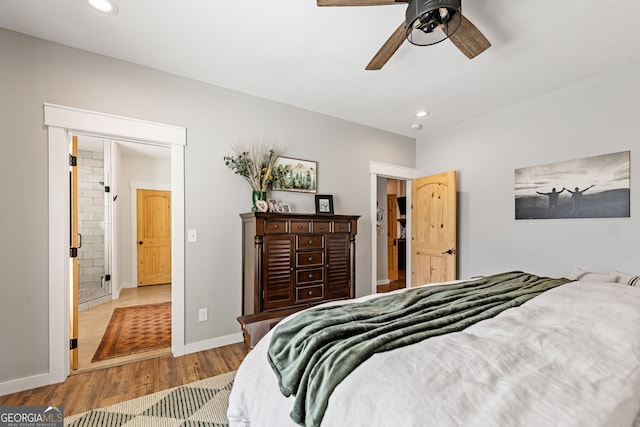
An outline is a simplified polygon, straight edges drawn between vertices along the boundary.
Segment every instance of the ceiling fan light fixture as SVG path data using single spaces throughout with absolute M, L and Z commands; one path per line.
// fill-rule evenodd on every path
M 405 27 L 406 31 L 406 39 L 411 43 L 415 45 L 424 46 L 433 45 L 449 38 L 459 27 L 462 20 L 461 7 L 461 0 L 410 0 L 406 13 Z

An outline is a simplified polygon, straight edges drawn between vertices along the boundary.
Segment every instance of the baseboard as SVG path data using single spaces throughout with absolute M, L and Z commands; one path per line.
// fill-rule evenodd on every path
M 184 354 L 188 354 L 211 349 L 237 343 L 245 341 L 242 332 L 236 333 L 224 336 L 198 342 L 185 344 L 184 349 L 185 350 Z
M 384 279 L 380 280 L 377 280 L 376 284 L 379 285 L 385 285 L 390 283 L 391 281 L 388 279 Z
M 0 396 L 23 391 L 65 381 L 56 381 L 54 377 L 49 373 L 48 373 L 12 380 L 6 382 L 0 383 Z M 43 405 L 47 405 L 47 402 L 43 402 Z

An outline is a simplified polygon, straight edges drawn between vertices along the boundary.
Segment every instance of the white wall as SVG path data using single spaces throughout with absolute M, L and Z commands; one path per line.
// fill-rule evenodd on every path
M 382 226 L 377 226 L 376 246 L 377 244 L 377 284 L 384 284 L 389 283 L 388 266 L 387 232 L 387 228 L 386 217 L 385 222 Z M 387 195 L 388 179 L 383 177 L 377 177 L 377 198 L 378 208 L 382 208 L 387 216 Z M 379 234 L 382 229 L 383 233 Z
M 120 223 L 118 225 L 118 240 L 123 243 L 114 254 L 121 269 L 121 275 L 118 279 L 117 288 L 137 286 L 133 272 L 136 267 L 134 261 L 136 254 L 136 234 L 134 213 L 136 189 L 131 186 L 140 186 L 144 189 L 163 189 L 170 190 L 171 180 L 170 160 L 124 155 L 119 164 L 120 170 L 116 171 L 120 176 L 122 185 L 118 187 L 117 198 L 114 204 L 121 213 Z M 168 150 L 168 148 L 158 148 Z
M 565 276 L 572 265 L 595 271 L 605 271 L 611 267 L 640 274 L 638 243 L 640 239 L 640 217 L 637 210 L 640 205 L 640 167 L 636 167 L 640 151 L 640 119 L 640 73 L 634 67 L 591 79 L 467 123 L 418 141 L 417 153 L 420 176 L 454 169 L 458 171 L 459 211 L 458 253 L 460 278 L 517 269 L 544 275 Z M 631 218 L 595 219 L 514 220 L 514 169 L 565 160 L 616 152 L 631 150 Z
M 45 102 L 187 127 L 187 145 L 185 149 L 185 228 L 198 230 L 198 242 L 186 244 L 185 275 L 185 335 L 187 345 L 239 333 L 237 318 L 241 309 L 241 225 L 239 213 L 248 211 L 251 206 L 249 185 L 224 165 L 223 158 L 238 139 L 258 137 L 278 142 L 287 156 L 318 161 L 318 193 L 333 194 L 335 213 L 361 215 L 356 242 L 356 295 L 368 294 L 371 289 L 371 261 L 370 184 L 369 169 L 371 160 L 415 168 L 415 140 L 353 123 L 112 59 L 0 29 L 0 127 L 4 141 L 0 145 L 0 178 L 4 209 L 0 210 L 0 270 L 3 274 L 0 290 L 0 324 L 14 326 L 0 328 L 0 347 L 0 385 L 48 372 L 48 158 L 46 130 L 43 126 L 43 106 Z M 314 196 L 309 194 L 278 192 L 269 196 L 290 203 L 296 212 L 314 212 Z M 208 306 L 209 322 L 197 322 L 197 309 Z M 128 185 L 122 177 L 114 176 L 114 186 Z M 114 274 L 124 274 L 126 269 L 114 262 Z M 114 152 L 115 167 L 124 160 Z M 115 222 L 124 214 L 116 208 Z M 120 240 L 113 245 L 128 245 Z

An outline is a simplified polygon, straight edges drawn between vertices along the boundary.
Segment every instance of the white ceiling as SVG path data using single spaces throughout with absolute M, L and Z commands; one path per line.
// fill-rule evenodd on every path
M 0 0 L 0 26 L 5 28 L 164 71 L 412 137 L 420 137 L 607 71 L 640 63 L 640 25 L 635 21 L 640 14 L 640 2 L 636 0 L 609 2 L 582 0 L 464 0 L 462 13 L 475 24 L 492 43 L 492 48 L 470 61 L 448 41 L 430 47 L 417 47 L 405 42 L 381 71 L 365 71 L 366 65 L 379 48 L 404 19 L 405 5 L 319 8 L 313 0 L 117 0 L 119 14 L 112 16 L 100 14 L 89 7 L 84 0 Z M 417 119 L 413 115 L 420 108 L 431 112 L 427 118 Z M 421 123 L 424 129 L 416 132 L 409 127 L 414 123 Z

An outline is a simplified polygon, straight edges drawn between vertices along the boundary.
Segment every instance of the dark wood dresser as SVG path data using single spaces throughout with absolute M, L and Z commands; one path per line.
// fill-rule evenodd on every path
M 257 212 L 241 214 L 243 229 L 243 316 L 272 311 L 275 319 L 279 313 L 293 311 L 331 300 L 354 298 L 355 292 L 355 240 L 358 216 L 347 215 L 283 214 Z

